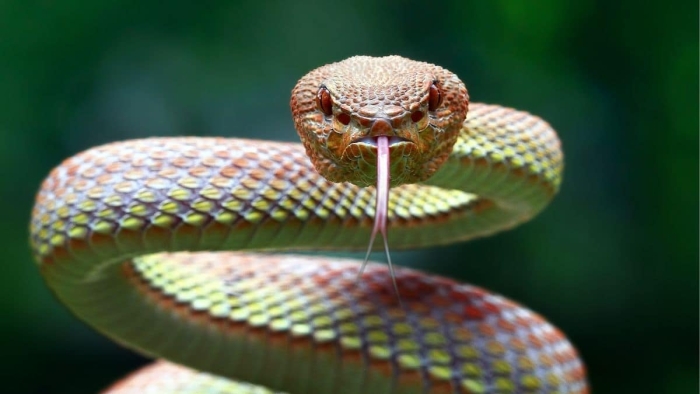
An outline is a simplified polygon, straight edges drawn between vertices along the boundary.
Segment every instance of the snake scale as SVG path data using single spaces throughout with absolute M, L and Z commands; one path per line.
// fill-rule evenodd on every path
M 320 250 L 363 250 L 373 229 L 388 233 L 388 243 L 395 250 L 440 245 L 487 235 L 521 224 L 542 210 L 560 188 L 563 160 L 558 137 L 546 122 L 530 114 L 503 107 L 469 102 L 466 87 L 452 72 L 430 64 L 394 57 L 355 57 L 315 69 L 298 82 L 290 99 L 294 122 L 303 144 L 224 138 L 155 138 L 118 142 L 90 149 L 64 161 L 42 183 L 31 218 L 31 243 L 41 274 L 56 297 L 79 318 L 113 340 L 140 353 L 162 359 L 114 384 L 108 393 L 588 393 L 584 364 L 564 334 L 537 314 L 505 298 L 480 288 L 414 270 L 369 263 L 358 281 L 358 261 L 277 252 Z

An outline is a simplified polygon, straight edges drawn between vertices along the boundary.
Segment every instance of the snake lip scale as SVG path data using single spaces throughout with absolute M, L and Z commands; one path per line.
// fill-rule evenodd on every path
M 110 143 L 78 153 L 54 168 L 40 186 L 30 220 L 30 241 L 38 269 L 51 291 L 74 315 L 119 344 L 159 361 L 122 379 L 104 392 L 110 394 L 170 393 L 411 394 L 535 394 L 589 394 L 584 363 L 565 334 L 539 314 L 500 295 L 472 285 L 420 271 L 371 263 L 363 267 L 362 281 L 356 279 L 363 261 L 266 252 L 337 250 L 366 251 L 368 236 L 392 230 L 383 248 L 408 249 L 462 242 L 513 228 L 539 214 L 559 191 L 564 163 L 559 137 L 545 120 L 520 110 L 470 101 L 464 82 L 441 66 L 395 56 L 379 57 L 358 56 L 314 69 L 300 79 L 291 92 L 290 109 L 301 144 L 247 139 L 191 137 L 140 139 Z M 453 264 L 479 264 L 466 256 L 455 256 Z
M 377 136 L 366 136 L 352 141 L 351 143 L 360 143 L 372 146 L 376 148 L 377 146 Z M 411 141 L 405 138 L 400 137 L 396 136 L 388 136 L 388 144 L 390 148 L 394 145 L 397 145 L 401 143 L 412 143 Z

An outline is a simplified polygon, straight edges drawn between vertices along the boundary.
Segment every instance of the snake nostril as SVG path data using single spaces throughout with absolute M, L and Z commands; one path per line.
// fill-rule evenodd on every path
M 414 123 L 419 121 L 424 117 L 424 113 L 421 111 L 414 111 L 411 115 L 411 119 Z
M 348 125 L 350 123 L 351 119 L 349 115 L 345 113 L 341 113 L 336 116 L 337 120 L 344 125 Z

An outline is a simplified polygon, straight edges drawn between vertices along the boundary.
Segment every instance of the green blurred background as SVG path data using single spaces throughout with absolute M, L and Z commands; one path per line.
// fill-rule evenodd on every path
M 465 280 L 500 292 L 541 312 L 567 333 L 586 361 L 594 393 L 697 393 L 698 361 L 698 2 L 664 1 L 651 6 L 635 1 L 464 1 L 342 2 L 316 1 L 241 3 L 230 1 L 182 2 L 68 1 L 1 1 L 0 9 L 0 196 L 3 206 L 0 227 L 2 253 L 0 296 L 3 385 L 13 393 L 91 393 L 148 361 L 104 339 L 69 314 L 46 290 L 29 253 L 27 227 L 33 195 L 44 176 L 63 159 L 93 145 L 121 139 L 161 135 L 218 135 L 296 140 L 287 103 L 295 81 L 312 68 L 356 54 L 397 54 L 442 65 L 462 76 L 474 101 L 504 104 L 542 115 L 560 132 L 568 164 L 562 191 L 551 206 L 533 222 L 491 238 L 425 252 L 396 254 L 399 262 Z

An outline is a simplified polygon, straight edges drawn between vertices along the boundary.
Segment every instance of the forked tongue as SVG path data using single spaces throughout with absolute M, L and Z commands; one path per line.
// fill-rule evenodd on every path
M 377 139 L 377 178 L 374 223 L 368 248 L 361 268 L 358 274 L 358 280 L 359 280 L 367 264 L 377 233 L 381 233 L 383 239 L 385 252 L 395 292 L 399 296 L 398 288 L 389 251 L 387 236 L 387 215 L 389 184 L 389 170 L 390 166 L 389 145 L 389 137 L 380 135 Z

